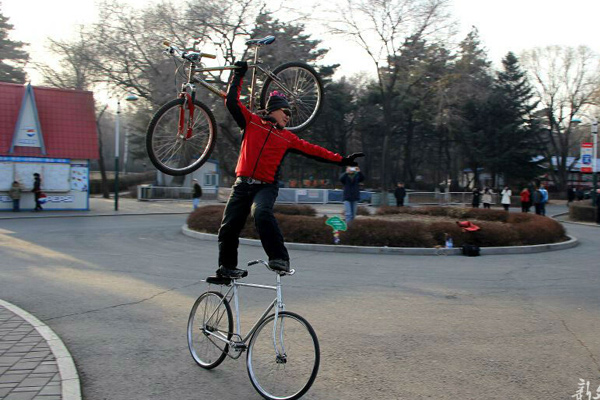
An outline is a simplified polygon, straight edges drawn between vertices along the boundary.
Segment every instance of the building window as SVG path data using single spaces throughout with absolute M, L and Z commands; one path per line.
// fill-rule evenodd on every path
M 217 184 L 217 174 L 205 174 L 204 177 L 204 186 L 216 186 Z

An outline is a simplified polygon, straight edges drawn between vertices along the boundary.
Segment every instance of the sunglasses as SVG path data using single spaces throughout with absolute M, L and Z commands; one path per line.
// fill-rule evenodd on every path
M 286 116 L 291 117 L 291 110 L 287 108 L 282 108 L 281 110 L 283 111 Z

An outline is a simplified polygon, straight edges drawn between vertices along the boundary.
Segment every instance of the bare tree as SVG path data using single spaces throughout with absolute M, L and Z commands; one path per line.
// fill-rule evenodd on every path
M 576 148 L 578 144 L 575 140 L 574 119 L 576 115 L 595 103 L 596 97 L 600 90 L 600 64 L 598 56 L 585 46 L 573 47 L 550 46 L 543 48 L 536 48 L 524 52 L 521 58 L 522 64 L 530 75 L 540 101 L 540 105 L 543 109 L 541 114 L 547 127 L 541 141 L 545 146 L 545 157 L 550 165 L 549 172 L 557 184 L 559 190 L 565 190 L 568 184 L 568 172 L 575 162 L 568 163 L 568 157 Z
M 346 0 L 346 4 L 337 10 L 338 19 L 334 20 L 330 25 L 332 33 L 350 37 L 363 48 L 372 61 L 377 71 L 377 82 L 381 98 L 383 117 L 380 172 L 382 193 L 386 190 L 389 150 L 389 144 L 393 129 L 393 112 L 392 102 L 397 81 L 401 77 L 398 69 L 393 68 L 393 62 L 400 58 L 402 45 L 409 38 L 414 41 L 424 40 L 428 38 L 434 39 L 441 30 L 451 26 L 450 17 L 448 13 L 449 0 Z

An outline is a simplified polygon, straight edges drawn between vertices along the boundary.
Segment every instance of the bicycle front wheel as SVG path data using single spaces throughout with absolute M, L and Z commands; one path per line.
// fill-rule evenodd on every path
M 207 161 L 215 145 L 217 133 L 217 127 L 213 113 L 204 103 L 194 100 L 193 116 L 184 98 L 179 98 L 171 101 L 162 106 L 153 117 L 148 127 L 146 138 L 146 146 L 149 157 L 154 166 L 163 173 L 174 176 L 189 174 L 197 169 Z
M 290 105 L 292 115 L 288 124 L 287 129 L 293 132 L 299 132 L 309 127 L 315 120 L 321 109 L 323 101 L 323 84 L 317 72 L 310 65 L 300 62 L 290 62 L 277 67 L 273 72 L 274 78 L 270 75 L 266 80 L 261 92 L 260 103 L 260 108 L 265 109 L 269 96 L 272 91 L 278 91 L 284 94 L 287 98 Z
M 210 291 L 202 294 L 195 302 L 190 313 L 187 330 L 188 347 L 195 362 L 202 367 L 206 369 L 211 369 L 216 367 L 223 361 L 227 354 L 229 348 L 228 344 L 223 340 L 231 340 L 233 329 L 233 320 L 231 308 L 228 301 L 218 292 Z
M 283 311 L 278 314 L 276 330 L 274 333 L 274 326 L 275 316 L 271 315 L 261 322 L 251 339 L 249 343 L 247 357 L 247 366 L 250 379 L 256 390 L 266 399 L 290 400 L 299 398 L 306 393 L 313 383 L 318 371 L 320 360 L 320 350 L 316 335 L 312 327 L 303 317 L 291 312 Z

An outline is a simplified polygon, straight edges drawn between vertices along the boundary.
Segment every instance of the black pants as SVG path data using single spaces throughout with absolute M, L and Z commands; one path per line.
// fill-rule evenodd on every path
M 43 210 L 40 200 L 40 196 L 36 193 L 34 197 L 35 197 L 35 211 L 42 210 Z
M 273 207 L 278 194 L 278 186 L 274 184 L 250 184 L 243 182 L 236 182 L 226 205 L 218 235 L 219 251 L 219 265 L 228 268 L 235 268 L 238 264 L 238 256 L 239 236 L 250 213 L 252 214 L 262 245 L 270 260 L 276 259 L 289 260 L 289 255 L 284 244 L 284 240 L 273 213 Z
M 404 198 L 398 199 L 400 198 L 396 198 L 397 207 L 403 207 L 404 205 Z

